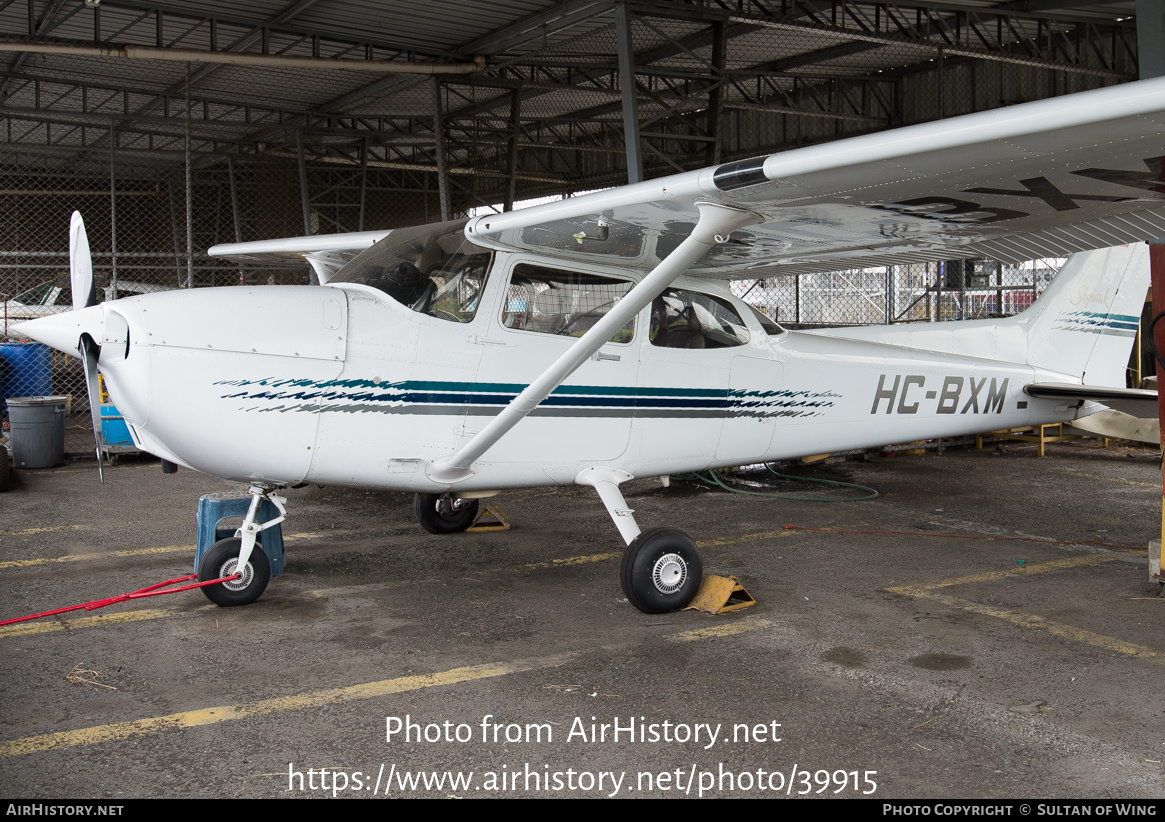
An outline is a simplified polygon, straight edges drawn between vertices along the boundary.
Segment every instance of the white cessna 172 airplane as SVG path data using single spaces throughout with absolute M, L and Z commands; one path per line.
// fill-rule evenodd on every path
M 84 360 L 92 392 L 100 370 L 139 447 L 177 465 L 252 484 L 253 503 L 238 537 L 218 543 L 201 562 L 200 578 L 239 577 L 203 590 L 220 605 L 243 604 L 260 596 L 268 577 L 255 511 L 281 488 L 305 482 L 413 491 L 421 526 L 438 534 L 467 528 L 481 499 L 511 487 L 574 483 L 594 487 L 627 545 L 620 579 L 631 604 L 649 613 L 686 605 L 702 579 L 701 561 L 691 537 L 665 526 L 641 531 L 618 486 L 629 479 L 1062 420 L 1102 409 L 1093 400 L 1128 396 L 1122 375 L 1148 282 L 1146 241 L 1165 235 L 1165 79 L 1158 78 L 735 162 L 505 214 L 399 230 L 222 245 L 211 252 L 236 257 L 305 254 L 324 286 L 234 287 L 150 294 L 94 305 L 84 228 L 76 214 L 71 233 L 76 311 L 24 323 L 18 331 Z M 1075 256 L 1031 310 L 1005 320 L 788 333 L 732 295 L 717 281 L 909 262 L 981 257 L 1017 261 L 1131 244 Z

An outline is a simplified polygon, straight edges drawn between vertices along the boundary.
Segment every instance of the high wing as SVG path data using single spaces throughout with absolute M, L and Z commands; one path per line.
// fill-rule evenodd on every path
M 327 282 L 336 271 L 357 254 L 390 234 L 388 230 L 321 235 L 221 244 L 211 247 L 207 252 L 210 256 L 223 257 L 237 262 L 267 266 L 284 266 L 306 260 L 316 272 L 321 282 Z
M 479 243 L 570 260 L 602 260 L 645 270 L 653 267 L 692 232 L 700 199 L 745 208 L 764 216 L 764 222 L 738 231 L 703 257 L 688 273 L 705 277 L 740 278 L 985 256 L 1011 262 L 1165 237 L 1165 78 L 1157 78 L 857 137 L 736 162 L 471 221 L 465 231 Z

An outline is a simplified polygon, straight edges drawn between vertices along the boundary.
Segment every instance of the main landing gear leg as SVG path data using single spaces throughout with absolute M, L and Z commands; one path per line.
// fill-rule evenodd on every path
M 627 546 L 621 564 L 620 578 L 623 589 L 630 603 L 644 613 L 663 613 L 679 609 L 687 605 L 699 589 L 703 575 L 701 558 L 693 540 L 680 530 L 667 528 L 654 528 L 641 532 L 619 488 L 619 484 L 633 478 L 626 472 L 606 467 L 593 467 L 582 470 L 575 480 L 577 484 L 595 487 Z
M 274 487 L 254 485 L 249 490 L 252 496 L 250 506 L 242 524 L 233 537 L 221 540 L 210 547 L 201 560 L 198 571 L 199 581 L 206 581 L 239 574 L 238 579 L 202 588 L 204 594 L 213 602 L 221 606 L 243 605 L 255 601 L 263 592 L 270 578 L 270 565 L 267 557 L 257 540 L 259 533 L 284 521 L 286 514 L 286 498 L 276 495 Z M 255 521 L 262 499 L 269 499 L 279 512 L 279 516 L 261 524 Z

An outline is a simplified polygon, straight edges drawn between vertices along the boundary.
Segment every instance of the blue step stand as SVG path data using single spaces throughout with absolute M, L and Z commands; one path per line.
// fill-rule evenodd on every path
M 226 493 L 215 493 L 200 497 L 197 514 L 198 532 L 194 569 L 197 574 L 203 554 L 217 541 L 234 536 L 246 515 L 251 502 L 251 496 Z M 257 541 L 269 561 L 271 578 L 282 576 L 284 572 L 285 553 L 280 523 L 258 533 Z M 270 500 L 264 499 L 260 502 L 256 521 L 260 524 L 279 517 L 278 510 Z M 219 528 L 224 521 L 232 518 L 239 519 L 238 523 L 226 528 Z

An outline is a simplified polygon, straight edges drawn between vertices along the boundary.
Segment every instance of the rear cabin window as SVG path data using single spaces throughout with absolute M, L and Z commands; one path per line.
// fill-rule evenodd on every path
M 635 286 L 633 282 L 582 273 L 565 271 L 526 264 L 516 266 L 507 289 L 502 314 L 502 324 L 511 329 L 579 338 L 612 309 L 613 305 Z M 633 339 L 634 323 L 633 318 L 612 336 L 610 343 L 628 343 Z
M 754 317 L 760 324 L 766 335 L 773 336 L 784 334 L 784 329 L 759 309 L 751 304 L 745 304 Z
M 692 349 L 721 348 L 744 345 L 751 339 L 744 322 L 733 306 L 726 300 L 701 293 L 675 289 L 668 289 L 652 303 L 650 337 L 651 344 L 659 347 Z

